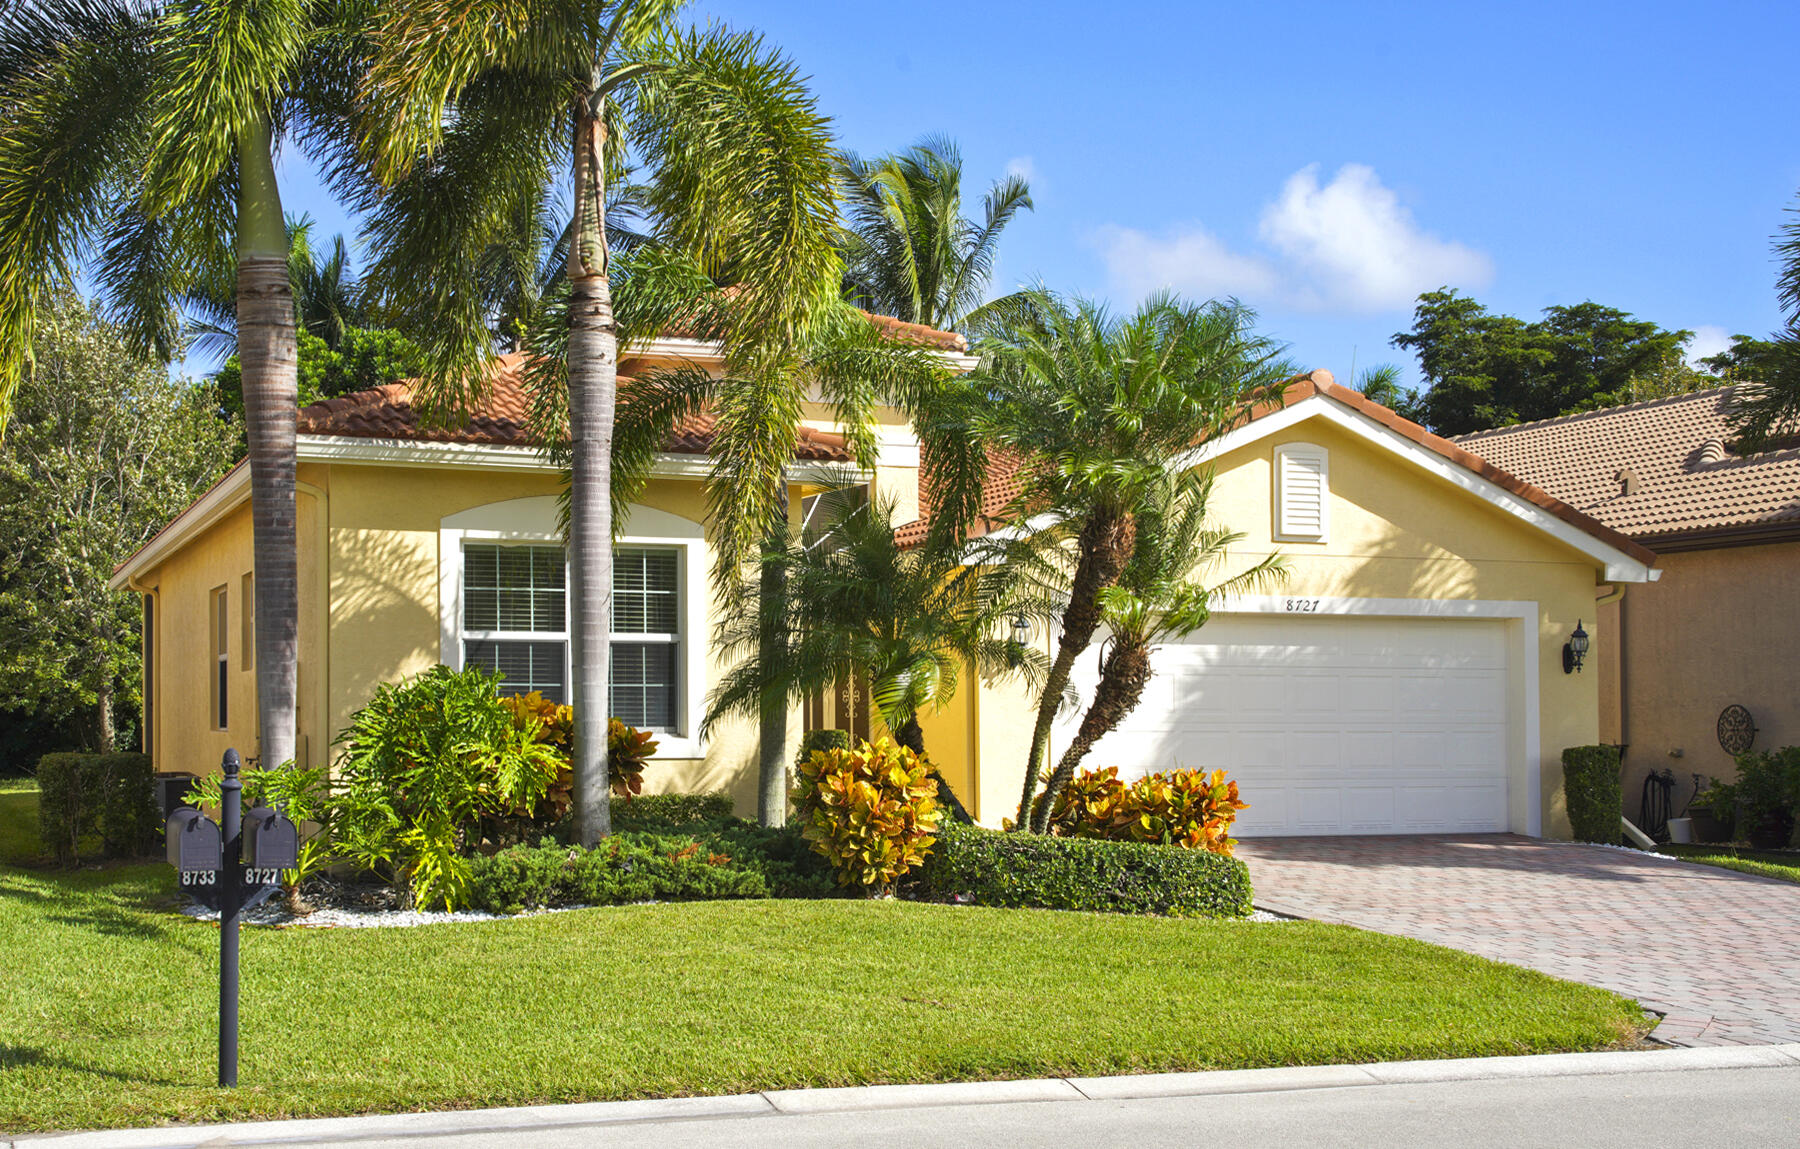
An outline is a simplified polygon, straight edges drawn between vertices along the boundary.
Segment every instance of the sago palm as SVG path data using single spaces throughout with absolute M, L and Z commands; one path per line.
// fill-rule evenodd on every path
M 1089 647 L 1104 618 L 1101 593 L 1117 583 L 1134 549 L 1135 510 L 1174 461 L 1235 424 L 1255 405 L 1278 400 L 1289 372 L 1278 345 L 1252 331 L 1253 313 L 1234 303 L 1189 304 L 1173 296 L 1154 296 L 1125 318 L 1112 315 L 1099 304 L 1037 289 L 1011 297 L 976 326 L 984 359 L 979 368 L 939 395 L 919 423 L 933 474 L 934 534 L 956 536 L 982 512 L 991 462 L 1015 459 L 1018 491 L 1003 512 L 1017 536 L 1046 523 L 1065 535 L 1071 555 L 1066 603 L 1059 616 L 1056 652 L 1040 697 L 1025 765 L 1018 824 L 1028 824 L 1047 739 L 1076 658 Z
M 353 113 L 343 97 L 359 64 L 358 3 L 329 0 L 26 0 L 0 15 L 0 426 L 30 352 L 34 314 L 53 281 L 72 277 L 80 263 L 134 343 L 169 359 L 181 345 L 178 302 L 199 288 L 233 301 L 243 375 L 254 531 L 256 666 L 262 761 L 273 766 L 294 756 L 297 677 L 296 430 L 296 339 L 288 244 L 274 158 L 279 143 L 293 143 L 317 162 L 347 172 L 354 161 L 340 146 Z
M 818 538 L 796 541 L 781 560 L 789 573 L 782 632 L 785 641 L 771 649 L 764 641 L 759 618 L 727 617 L 714 644 L 726 658 L 740 658 L 710 700 L 709 722 L 731 713 L 758 713 L 768 693 L 795 703 L 848 680 L 866 683 L 871 702 L 897 741 L 922 756 L 926 750 L 920 718 L 947 704 L 959 689 L 965 669 L 988 681 L 1018 674 L 1041 679 L 1047 661 L 1036 651 L 1022 650 L 1007 635 L 1007 622 L 1015 611 L 1029 608 L 1014 596 L 1009 569 L 966 566 L 956 549 L 926 546 L 906 550 L 895 542 L 892 504 L 864 503 L 837 518 Z M 949 806 L 966 818 L 962 805 L 940 776 L 939 784 Z
M 736 289 L 717 330 L 734 373 L 761 380 L 780 374 L 838 279 L 829 133 L 796 71 L 751 35 L 675 31 L 671 0 L 527 0 L 499 7 L 482 0 L 391 0 L 373 16 L 374 64 L 361 94 L 376 110 L 376 129 L 364 141 L 383 184 L 366 192 L 378 297 L 424 337 L 429 363 L 425 393 L 442 412 L 469 409 L 488 380 L 493 343 L 483 275 L 495 250 L 529 250 L 549 210 L 545 191 L 565 173 L 574 219 L 568 238 L 565 350 L 567 406 L 574 687 L 576 803 L 581 839 L 589 844 L 610 831 L 606 745 L 613 528 L 611 471 L 620 335 L 614 311 L 605 216 L 609 187 L 632 160 L 644 170 L 644 211 L 661 243 Z M 747 462 L 731 473 L 739 514 L 718 523 L 719 563 L 741 562 L 754 550 L 784 497 L 780 470 L 793 448 L 795 426 L 778 418 L 792 403 L 722 411 L 715 453 Z
M 1133 513 L 1135 527 L 1132 552 L 1115 584 L 1100 591 L 1099 602 L 1107 635 L 1096 692 L 1035 805 L 1030 828 L 1042 833 L 1056 798 L 1096 742 L 1115 729 L 1137 707 L 1154 672 L 1150 657 L 1156 644 L 1187 637 L 1204 626 L 1218 597 L 1267 589 L 1286 576 L 1282 557 L 1270 556 L 1207 587 L 1202 580 L 1208 571 L 1224 563 L 1229 548 L 1244 536 L 1212 522 L 1209 515 L 1210 472 L 1190 471 L 1165 475 L 1148 486 Z M 1065 568 L 1066 554 L 1060 547 L 1048 552 L 1040 549 L 1022 561 L 1056 575 Z
M 1034 208 L 1026 178 L 1012 174 L 992 185 L 984 198 L 981 222 L 964 218 L 962 197 L 963 161 L 955 143 L 944 137 L 929 137 L 902 153 L 865 160 L 847 153 L 840 163 L 839 176 L 850 226 L 845 242 L 847 284 L 851 298 L 872 310 L 939 329 L 957 329 L 981 303 L 993 271 L 1000 235 L 1018 212 Z

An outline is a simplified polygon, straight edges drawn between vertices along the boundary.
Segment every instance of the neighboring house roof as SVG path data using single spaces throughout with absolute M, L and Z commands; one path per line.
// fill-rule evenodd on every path
M 1353 390 L 1336 383 L 1330 372 L 1320 369 L 1296 377 L 1287 385 L 1282 402 L 1253 409 L 1242 423 L 1224 435 L 1198 448 L 1183 464 L 1197 465 L 1304 418 L 1320 412 L 1386 447 L 1404 454 L 1405 446 L 1375 434 L 1358 416 L 1425 454 L 1455 466 L 1447 475 L 1471 475 L 1516 497 L 1530 508 L 1529 514 L 1542 513 L 1577 531 L 1571 542 L 1585 536 L 1636 565 L 1632 570 L 1618 569 L 1609 561 L 1610 578 L 1642 573 L 1656 561 L 1654 552 L 1586 513 L 1449 440 L 1436 435 Z M 984 501 L 984 514 L 996 514 L 1017 494 L 1017 462 L 991 473 L 996 496 Z M 901 545 L 915 545 L 925 537 L 930 515 L 898 529 L 896 536 Z M 982 529 L 993 529 L 993 523 L 982 523 Z
M 490 386 L 478 408 L 462 427 L 451 429 L 428 426 L 413 402 L 413 386 L 404 381 L 325 400 L 301 409 L 297 426 L 300 435 L 438 442 L 526 447 L 536 445 L 527 428 L 530 397 L 524 381 L 525 355 L 515 354 L 501 357 Z M 666 452 L 678 454 L 708 454 L 716 428 L 715 416 L 704 414 L 681 421 L 663 446 Z M 826 462 L 850 462 L 852 457 L 843 436 L 802 426 L 796 444 L 795 459 Z M 629 376 L 621 376 L 621 384 L 628 387 Z
M 1733 454 L 1728 414 L 1736 388 L 1726 387 L 1459 436 L 1456 443 L 1515 474 L 1521 475 L 1616 531 L 1660 549 L 1753 541 L 1771 534 L 1800 534 L 1800 448 L 1743 456 Z

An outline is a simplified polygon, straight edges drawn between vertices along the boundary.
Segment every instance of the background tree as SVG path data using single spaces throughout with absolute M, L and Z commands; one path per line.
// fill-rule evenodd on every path
M 1015 174 L 993 183 L 983 200 L 983 219 L 978 223 L 962 215 L 963 160 L 953 140 L 933 135 L 903 152 L 866 161 L 849 152 L 839 162 L 839 176 L 850 227 L 844 241 L 847 293 L 854 302 L 873 311 L 942 330 L 957 330 L 982 302 L 992 275 L 1001 233 L 1019 211 L 1033 208 L 1027 180 Z
M 54 284 L 72 280 L 76 261 L 91 256 L 89 271 L 131 346 L 167 361 L 182 342 L 176 304 L 198 289 L 234 301 L 251 473 L 260 754 L 271 765 L 294 755 L 298 625 L 295 463 L 295 325 L 287 241 L 274 157 L 284 139 L 333 170 L 346 170 L 354 158 L 343 149 L 352 113 L 343 98 L 358 64 L 355 0 L 217 0 L 204 4 L 126 0 L 38 0 L 9 6 L 0 17 L 0 422 L 32 356 L 36 313 Z
M 1007 632 L 1012 611 L 1030 608 L 1013 594 L 1010 572 L 1001 566 L 967 566 L 959 549 L 928 544 L 906 550 L 895 542 L 892 504 L 868 501 L 835 518 L 812 538 L 795 540 L 782 560 L 789 573 L 781 644 L 770 650 L 756 615 L 726 616 L 714 646 L 724 658 L 737 660 L 710 698 L 708 724 L 728 714 L 759 714 L 762 701 L 772 693 L 785 704 L 797 703 L 849 681 L 866 683 L 873 705 L 897 742 L 924 757 L 926 750 L 920 718 L 949 703 L 961 685 L 965 669 L 988 681 L 1023 673 L 1029 681 L 1042 678 L 1046 662 L 1040 652 L 1020 649 Z M 963 804 L 934 768 L 944 802 L 966 820 Z
M 139 688 L 141 609 L 138 596 L 109 591 L 111 571 L 218 478 L 229 464 L 236 431 L 216 416 L 217 400 L 205 386 L 170 378 L 161 365 L 132 351 L 124 335 L 69 292 L 54 290 L 36 315 L 35 362 L 13 395 L 14 422 L 0 450 L 0 693 L 39 722 L 76 721 L 85 746 L 113 750 L 117 716 L 135 719 Z
M 674 30 L 672 0 L 527 0 L 498 11 L 482 0 L 399 0 L 378 9 L 372 34 L 376 60 L 363 91 L 383 129 L 365 141 L 383 185 L 361 189 L 377 258 L 370 274 L 382 302 L 421 336 L 427 360 L 425 398 L 446 412 L 466 411 L 488 383 L 492 349 L 493 252 L 534 252 L 556 174 L 571 172 L 566 296 L 557 337 L 565 352 L 538 377 L 566 397 L 574 701 L 578 725 L 574 755 L 579 837 L 590 844 L 611 830 L 606 750 L 613 515 L 612 455 L 620 330 L 614 313 L 606 213 L 610 188 L 632 160 L 645 167 L 642 207 L 660 244 L 697 266 L 712 283 L 732 285 L 731 306 L 716 313 L 730 374 L 751 384 L 720 396 L 711 497 L 738 513 L 714 518 L 720 577 L 729 583 L 786 510 L 782 471 L 793 452 L 800 399 L 790 380 L 818 307 L 838 284 L 829 132 L 796 70 L 752 35 Z
M 1252 331 L 1253 313 L 1235 303 L 1192 305 L 1172 296 L 1153 296 L 1128 317 L 1113 316 L 1101 305 L 1036 289 L 1012 298 L 976 327 L 984 354 L 981 366 L 933 399 L 918 423 L 934 484 L 934 533 L 955 540 L 982 510 L 991 461 L 1018 459 L 1018 493 L 1003 512 L 1018 532 L 1051 531 L 1072 553 L 1066 603 L 1060 614 L 1056 654 L 1045 679 L 1026 760 L 1018 823 L 1027 826 L 1049 733 L 1077 657 L 1088 648 L 1103 620 L 1102 592 L 1117 583 L 1133 551 L 1136 507 L 1171 464 L 1235 423 L 1258 402 L 1278 401 L 1290 370 L 1276 344 Z M 1057 513 L 1033 520 L 1051 507 Z
M 1737 391 L 1731 422 L 1746 451 L 1765 450 L 1800 434 L 1800 217 L 1786 222 L 1775 238 L 1774 248 L 1780 269 L 1777 285 L 1778 297 L 1786 316 L 1786 326 L 1768 341 L 1747 341 L 1737 336 L 1731 349 L 1721 356 L 1734 358 L 1733 367 L 1741 366 L 1744 385 Z M 1788 208 L 1789 215 L 1800 216 L 1800 208 Z
M 1208 587 L 1199 580 L 1223 562 L 1228 548 L 1244 537 L 1209 521 L 1210 472 L 1189 471 L 1163 476 L 1145 488 L 1143 500 L 1134 512 L 1135 529 L 1132 553 L 1117 582 L 1099 594 L 1107 637 L 1096 692 L 1033 810 L 1031 829 L 1043 833 L 1056 798 L 1097 741 L 1112 731 L 1136 709 L 1154 672 L 1150 655 L 1157 644 L 1186 637 L 1205 626 L 1214 597 L 1270 589 L 1285 576 L 1285 561 L 1275 554 Z M 1048 555 L 1032 547 L 1025 559 L 1054 578 L 1063 565 L 1060 551 Z
M 1454 435 L 1629 401 L 1633 380 L 1651 377 L 1680 361 L 1691 332 L 1665 330 L 1615 309 L 1590 302 L 1546 308 L 1542 318 L 1533 322 L 1491 313 L 1475 300 L 1448 289 L 1421 294 L 1415 309 L 1413 329 L 1393 336 L 1392 345 L 1416 352 L 1427 386 L 1417 402 L 1417 415 L 1433 432 Z

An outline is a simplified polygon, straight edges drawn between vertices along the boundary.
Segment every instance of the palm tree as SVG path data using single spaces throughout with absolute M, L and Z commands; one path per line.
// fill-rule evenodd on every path
M 339 349 L 348 328 L 367 326 L 369 319 L 358 280 L 351 267 L 347 243 L 341 234 L 334 236 L 329 254 L 322 254 L 313 247 L 312 234 L 316 224 L 308 214 L 286 217 L 289 274 L 294 298 L 296 329 L 307 331 L 334 350 Z M 235 353 L 237 336 L 233 284 L 196 283 L 185 294 L 181 305 L 195 317 L 187 324 L 186 337 L 191 347 L 223 360 Z
M 1245 536 L 1209 524 L 1210 472 L 1189 471 L 1178 474 L 1167 473 L 1145 489 L 1143 502 L 1134 510 L 1135 531 L 1132 552 L 1117 582 L 1100 593 L 1099 600 L 1108 637 L 1095 695 L 1034 808 L 1030 829 L 1043 833 L 1056 798 L 1096 742 L 1113 730 L 1136 708 L 1154 672 L 1150 656 L 1156 644 L 1186 637 L 1202 627 L 1210 617 L 1210 603 L 1218 596 L 1266 589 L 1285 577 L 1285 560 L 1274 554 L 1208 588 L 1195 580 L 1225 559 L 1227 549 Z M 1059 548 L 1048 554 L 1039 549 L 1025 560 L 1056 573 L 1066 568 L 1066 552 Z
M 1778 297 L 1786 317 L 1785 328 L 1774 334 L 1762 356 L 1760 377 L 1741 384 L 1735 394 L 1730 415 L 1731 426 L 1749 451 L 1761 451 L 1800 433 L 1800 206 L 1787 209 L 1795 218 L 1785 222 L 1775 238 L 1774 251 L 1780 267 L 1777 285 Z
M 262 761 L 273 766 L 294 756 L 297 671 L 297 562 L 295 526 L 296 334 L 288 245 L 274 156 L 284 138 L 322 164 L 347 170 L 354 159 L 339 146 L 352 113 L 342 97 L 358 67 L 353 4 L 291 0 L 214 0 L 206 4 L 129 0 L 39 0 L 9 7 L 0 20 L 0 426 L 30 354 L 33 318 L 48 289 L 83 260 L 133 344 L 168 360 L 181 345 L 177 303 L 201 286 L 233 299 L 244 384 L 257 584 L 255 642 Z
M 795 703 L 843 681 L 867 682 L 873 704 L 898 743 L 925 755 L 921 718 L 953 699 L 965 667 L 989 681 L 1016 674 L 1041 677 L 1048 660 L 1001 636 L 1012 613 L 1030 606 L 1015 599 L 1008 568 L 967 566 L 958 550 L 941 546 L 900 547 L 892 529 L 893 505 L 879 501 L 862 503 L 831 522 L 816 538 L 795 540 L 778 560 L 789 573 L 781 632 L 785 641 L 770 649 L 760 617 L 750 613 L 726 617 L 714 646 L 728 659 L 739 659 L 709 700 L 708 724 L 732 713 L 759 714 L 768 696 Z M 945 803 L 966 820 L 966 811 L 934 768 Z
M 999 236 L 1019 211 L 1034 208 L 1026 178 L 1012 174 L 992 185 L 984 199 L 981 223 L 963 218 L 961 192 L 964 165 L 957 145 L 945 137 L 928 137 L 907 151 L 866 161 L 848 152 L 839 163 L 839 175 L 851 228 L 844 242 L 849 297 L 872 310 L 943 330 L 958 329 L 981 302 L 992 275 Z
M 376 258 L 369 275 L 381 300 L 426 339 L 426 393 L 444 413 L 467 410 L 486 385 L 493 347 L 483 275 L 495 250 L 528 251 L 542 228 L 554 174 L 571 172 L 563 361 L 545 375 L 566 388 L 574 682 L 576 803 L 581 841 L 592 844 L 611 830 L 606 745 L 612 533 L 612 463 L 620 328 L 614 313 L 606 213 L 609 188 L 625 171 L 627 154 L 648 169 L 643 207 L 664 247 L 735 290 L 717 325 L 730 369 L 779 399 L 762 407 L 721 404 L 716 453 L 739 461 L 713 489 L 716 504 L 728 483 L 739 515 L 718 520 L 719 564 L 741 564 L 762 538 L 786 495 L 780 472 L 792 451 L 798 398 L 783 400 L 777 384 L 838 279 L 829 133 L 795 69 L 751 35 L 674 30 L 675 0 L 522 0 L 499 9 L 484 0 L 394 0 L 373 15 L 374 64 L 362 93 L 376 110 L 379 129 L 364 141 L 383 184 L 364 193 Z
M 1172 463 L 1241 420 L 1256 404 L 1279 401 L 1289 369 L 1274 342 L 1252 332 L 1253 313 L 1235 303 L 1188 304 L 1170 295 L 1153 296 L 1128 317 L 1114 317 L 1101 305 L 1036 289 L 1011 297 L 977 326 L 984 363 L 936 398 L 920 424 L 922 441 L 935 482 L 933 532 L 956 537 L 982 512 L 991 459 L 1017 458 L 1018 491 L 1003 512 L 1018 534 L 1050 529 L 1072 552 L 1055 656 L 1040 696 L 1017 821 L 1027 826 L 1048 736 L 1074 664 L 1104 621 L 1102 592 L 1118 583 L 1133 552 L 1137 508 Z M 1004 533 L 980 549 L 1006 546 Z

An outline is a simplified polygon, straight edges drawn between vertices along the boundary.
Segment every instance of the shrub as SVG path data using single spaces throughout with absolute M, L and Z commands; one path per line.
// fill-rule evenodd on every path
M 1077 839 L 998 831 L 954 824 L 944 827 L 938 843 L 919 871 L 919 887 L 927 895 L 998 907 L 1027 907 L 1220 918 L 1243 917 L 1251 912 L 1251 885 L 1245 863 L 1215 852 L 1143 843 Z
M 1567 748 L 1563 752 L 1565 801 L 1575 840 L 1617 845 L 1621 837 L 1622 803 L 1619 750 L 1616 746 L 1591 745 Z
M 529 820 L 541 828 L 554 825 L 567 815 L 573 803 L 573 776 L 571 764 L 575 723 L 573 707 L 545 699 L 538 690 L 526 694 L 501 697 L 500 702 L 511 713 L 516 729 L 535 729 L 535 739 L 551 748 L 560 759 L 557 777 L 535 810 L 528 813 Z M 610 792 L 615 796 L 629 799 L 641 792 L 643 772 L 658 746 L 651 732 L 639 730 L 613 717 L 608 722 L 608 757 Z
M 629 800 L 641 792 L 643 772 L 659 746 L 651 732 L 637 729 L 616 718 L 609 720 L 608 771 L 611 793 Z
M 517 846 L 470 861 L 470 901 L 475 907 L 498 913 L 516 913 L 525 909 L 575 904 L 612 905 L 655 900 L 706 900 L 768 897 L 771 886 L 755 863 L 721 851 L 704 837 L 631 833 L 613 835 L 591 850 L 546 840 L 535 847 Z
M 646 829 L 682 827 L 698 823 L 720 823 L 733 818 L 734 805 L 730 794 L 724 790 L 709 793 L 640 795 L 628 803 L 613 807 L 612 816 L 614 832 Z
M 345 747 L 336 765 L 340 788 L 333 819 L 333 844 L 342 858 L 409 883 L 416 904 L 456 907 L 466 900 L 470 868 L 464 855 L 479 842 L 482 819 L 534 810 L 555 784 L 562 761 L 549 745 L 537 739 L 542 728 L 534 718 L 521 724 L 495 693 L 499 675 L 472 668 L 459 672 L 440 666 L 398 685 L 382 684 L 368 704 L 355 713 L 339 741 Z
M 1792 840 L 1800 826 L 1800 745 L 1773 750 L 1745 753 L 1736 758 L 1739 775 L 1736 792 L 1744 807 L 1749 831 L 1776 837 L 1784 841 Z
M 1064 836 L 1119 841 L 1136 841 L 1203 849 L 1230 856 L 1235 845 L 1228 832 L 1238 813 L 1248 805 L 1239 799 L 1237 782 L 1227 780 L 1225 771 L 1177 770 L 1150 774 L 1129 785 L 1118 780 L 1118 767 L 1084 770 L 1058 793 L 1049 823 L 1052 832 Z
M 815 752 L 852 748 L 853 742 L 849 731 L 840 729 L 816 729 L 805 732 L 802 738 L 796 760 L 796 766 L 809 761 Z
M 818 751 L 798 766 L 793 796 L 803 837 L 832 864 L 841 885 L 888 893 L 896 880 L 922 861 L 941 822 L 936 782 L 930 778 L 928 763 L 911 751 L 884 738 L 857 748 Z
M 294 821 L 301 835 L 296 868 L 284 871 L 284 884 L 290 889 L 323 871 L 332 861 L 330 829 L 332 802 L 325 768 L 297 768 L 290 764 L 273 770 L 250 768 L 240 771 L 243 810 L 264 806 L 275 808 Z M 215 773 L 196 780 L 189 793 L 188 799 L 217 821 L 221 813 L 223 773 Z
M 40 830 L 46 851 L 67 865 L 79 861 L 81 838 L 98 834 L 105 857 L 140 856 L 154 851 L 162 820 L 155 800 L 153 767 L 148 756 L 135 753 L 92 754 L 82 753 L 52 753 L 40 759 L 38 767 Z

